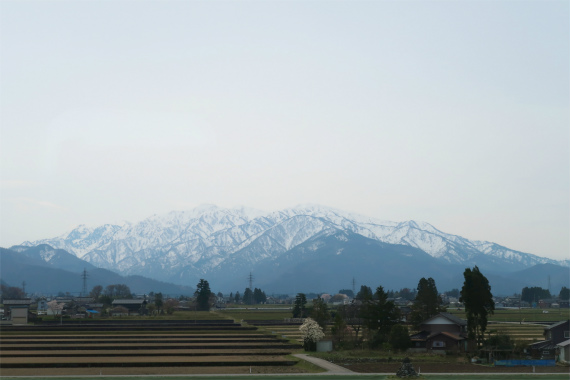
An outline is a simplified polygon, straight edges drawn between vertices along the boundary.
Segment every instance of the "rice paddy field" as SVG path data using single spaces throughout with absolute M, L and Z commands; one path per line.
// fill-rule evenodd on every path
M 521 309 L 503 309 L 495 310 L 494 314 L 489 316 L 489 322 L 508 322 L 531 323 L 535 322 L 540 323 L 548 322 L 550 323 L 568 319 L 570 318 L 570 309 L 558 309 L 523 308 Z M 460 309 L 448 308 L 447 312 L 464 319 L 466 318 L 464 309 Z
M 295 373 L 307 371 L 291 353 L 299 350 L 301 346 L 273 334 L 269 334 L 253 326 L 244 325 L 217 313 L 194 314 L 178 315 L 178 319 L 116 319 L 87 322 L 49 323 L 32 326 L 4 326 L 0 332 L 1 347 L 0 354 L 0 369 L 3 378 L 10 376 L 142 375 L 166 374 L 261 373 Z
M 231 374 L 241 375 L 258 374 L 264 379 L 307 378 L 306 373 L 318 374 L 323 371 L 319 367 L 291 356 L 292 353 L 301 352 L 299 322 L 291 321 L 291 310 L 288 306 L 223 309 L 210 312 L 177 312 L 170 316 L 117 318 L 95 321 L 53 321 L 38 325 L 3 327 L 0 331 L 0 370 L 3 379 L 16 376 L 65 376 L 69 379 L 78 376 L 131 376 L 150 375 L 154 379 L 169 376 Z M 534 376 L 529 368 L 512 369 L 475 366 L 460 357 L 424 357 L 416 356 L 411 359 L 420 366 L 425 379 L 491 379 L 498 378 L 549 379 L 568 378 L 568 367 L 540 368 Z M 497 311 L 488 327 L 488 334 L 508 333 L 514 340 L 531 342 L 543 339 L 544 325 L 569 317 L 557 309 L 543 314 L 542 310 L 524 309 L 519 311 Z M 380 352 L 347 352 L 327 357 L 327 353 L 319 356 L 359 373 L 358 378 L 370 378 L 366 373 L 395 373 L 400 363 L 396 357 L 387 361 Z M 354 379 L 354 376 L 335 375 L 335 379 Z M 465 317 L 462 310 L 450 310 L 456 316 Z M 393 376 L 375 375 L 374 379 L 393 379 Z M 486 375 L 467 375 L 470 371 Z M 558 373 L 542 376 L 538 372 Z M 502 371 L 502 375 L 494 375 L 493 371 Z M 449 373 L 445 375 L 432 375 L 439 372 Z M 452 372 L 465 373 L 453 376 Z M 284 378 L 278 374 L 288 374 Z M 211 380 L 217 377 L 206 377 Z

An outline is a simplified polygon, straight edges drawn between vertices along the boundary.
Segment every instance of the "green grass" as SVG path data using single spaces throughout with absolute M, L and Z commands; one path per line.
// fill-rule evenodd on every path
M 542 375 L 528 373 L 530 374 L 520 374 L 494 375 L 490 374 L 472 375 L 423 375 L 417 379 L 434 380 L 520 380 L 521 378 L 525 380 L 568 380 L 568 374 L 554 374 Z M 389 380 L 400 379 L 393 375 L 357 374 L 359 375 L 338 375 L 327 377 L 336 380 L 360 380 L 364 379 L 385 380 Z M 255 379 L 266 380 L 315 380 L 315 375 L 297 374 L 289 375 L 255 375 Z M 179 380 L 226 380 L 230 377 L 226 375 L 215 376 L 202 376 L 198 375 L 186 376 L 182 375 L 173 377 Z M 19 380 L 54 380 L 54 377 L 2 377 L 6 380 L 10 379 Z M 142 377 L 114 376 L 105 376 L 105 380 L 138 380 Z M 172 380 L 173 376 L 145 376 L 144 378 L 150 380 Z M 73 376 L 64 376 L 65 380 L 85 380 L 85 377 Z M 238 375 L 237 378 L 253 378 L 248 375 Z

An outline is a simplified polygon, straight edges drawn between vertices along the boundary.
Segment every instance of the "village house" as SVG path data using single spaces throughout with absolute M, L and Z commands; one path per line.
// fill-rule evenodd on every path
M 471 347 L 467 338 L 467 325 L 466 321 L 451 314 L 447 313 L 440 313 L 420 323 L 419 332 L 411 336 L 412 345 L 411 352 L 428 352 L 438 354 L 445 354 L 445 352 L 463 353 L 468 351 Z
M 119 314 L 124 315 L 122 314 L 133 315 L 141 315 L 145 314 L 146 310 L 147 301 L 144 299 L 117 299 L 112 302 L 113 311 L 112 309 L 112 314 Z M 127 314 L 123 312 L 123 308 L 127 310 Z
M 545 340 L 534 343 L 528 346 L 525 352 L 535 359 L 555 359 L 559 349 L 558 344 L 562 343 L 570 338 L 570 320 L 561 321 L 545 327 L 544 332 Z

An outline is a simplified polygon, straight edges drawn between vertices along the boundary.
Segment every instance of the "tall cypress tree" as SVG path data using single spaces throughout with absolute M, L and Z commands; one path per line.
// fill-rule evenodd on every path
M 307 304 L 306 295 L 303 293 L 298 293 L 296 296 L 294 305 L 293 310 L 293 318 L 303 318 L 307 317 L 306 302 Z
M 413 325 L 417 327 L 425 320 L 435 315 L 439 312 L 444 310 L 441 306 L 441 302 L 434 279 L 430 277 L 429 279 L 421 278 L 418 284 L 416 297 L 415 298 L 415 302 L 412 308 L 411 321 Z
M 200 278 L 200 282 L 197 284 L 195 293 L 197 305 L 197 310 L 202 311 L 209 311 L 210 307 L 209 301 L 211 292 L 208 281 Z
M 488 321 L 488 315 L 494 314 L 494 303 L 490 285 L 486 277 L 480 271 L 476 265 L 473 269 L 466 268 L 464 272 L 464 284 L 460 293 L 460 297 L 459 301 L 464 304 L 467 318 L 467 326 L 470 339 L 476 339 L 478 347 L 482 343 L 484 333 L 486 329 Z

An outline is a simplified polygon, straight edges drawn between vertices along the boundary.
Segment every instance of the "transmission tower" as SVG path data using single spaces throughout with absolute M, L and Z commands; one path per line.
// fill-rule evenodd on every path
M 81 276 L 83 280 L 83 289 L 81 295 L 82 296 L 84 297 L 87 296 L 87 279 L 88 275 L 86 270 L 84 267 L 84 270 Z
M 251 272 L 250 273 L 248 277 L 249 285 L 249 289 L 253 291 L 253 280 L 254 278 Z
M 552 276 L 548 275 L 548 289 L 549 293 L 551 289 L 551 277 Z

